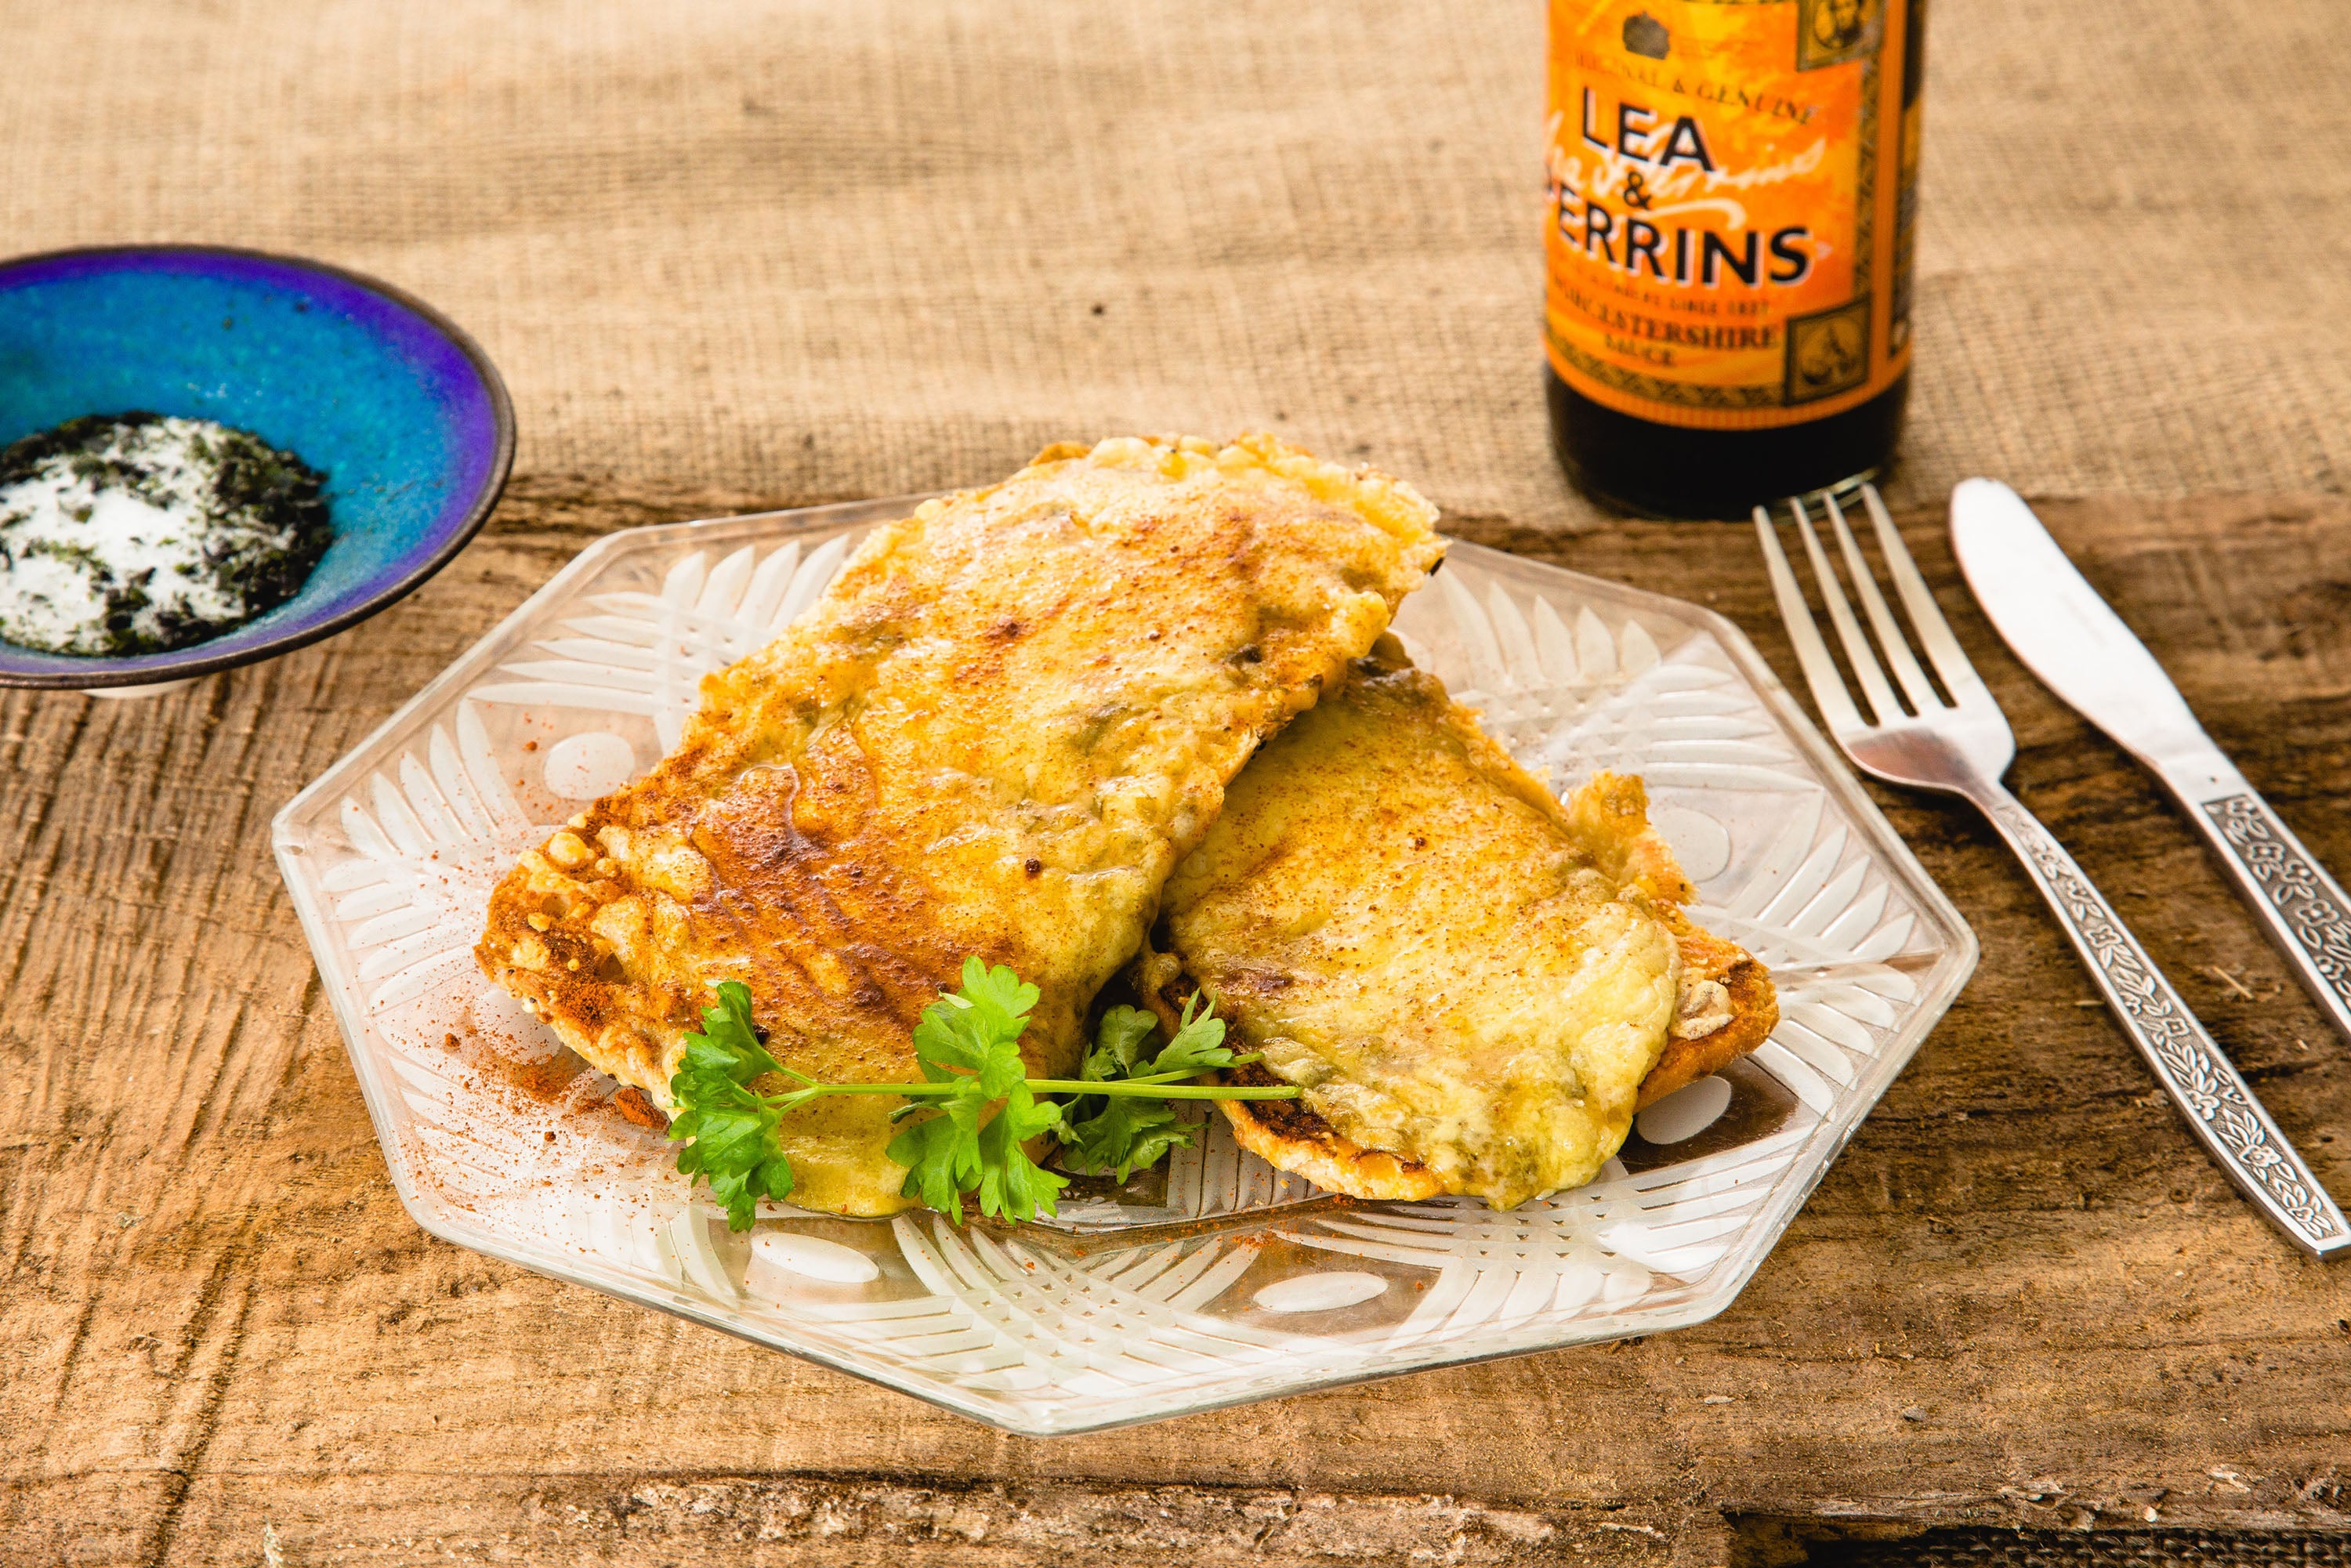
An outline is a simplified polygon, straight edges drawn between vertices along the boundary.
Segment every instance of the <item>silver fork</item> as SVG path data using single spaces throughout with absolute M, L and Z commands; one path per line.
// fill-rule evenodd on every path
M 1883 594 L 1835 497 L 1818 497 L 1877 646 L 1865 636 L 1830 563 L 1802 498 L 1786 502 L 1836 636 L 1869 708 L 1866 716 L 1844 684 L 1784 552 L 1771 512 L 1760 506 L 1753 511 L 1776 598 L 1809 685 L 1834 740 L 1857 768 L 1889 783 L 1959 795 L 1980 809 L 2017 855 L 2057 916 L 2107 1003 L 2199 1139 L 2243 1195 L 2300 1249 L 2321 1259 L 2351 1252 L 2351 1225 L 2220 1048 L 2116 912 L 2059 842 L 2000 782 L 2015 756 L 2011 726 L 1949 629 L 1873 485 L 1859 489 L 1897 596 L 1949 700 L 1937 693 Z

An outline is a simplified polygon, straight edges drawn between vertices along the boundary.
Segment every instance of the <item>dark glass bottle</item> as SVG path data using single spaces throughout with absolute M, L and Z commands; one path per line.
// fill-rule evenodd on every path
M 1678 0 L 1552 0 L 1551 158 L 1545 383 L 1555 451 L 1578 486 L 1626 508 L 1675 517 L 1742 517 L 1752 505 L 1874 475 L 1889 462 L 1907 402 L 1926 0 L 1764 0 L 1734 9 Z
M 1754 505 L 1877 476 L 1890 459 L 1901 428 L 1908 390 L 1907 371 L 1888 388 L 1855 408 L 1813 422 L 1774 429 L 1720 431 L 1678 427 L 1616 412 L 1576 392 L 1546 363 L 1543 371 L 1554 448 L 1573 483 L 1594 497 L 1628 510 L 1672 517 L 1745 517 Z

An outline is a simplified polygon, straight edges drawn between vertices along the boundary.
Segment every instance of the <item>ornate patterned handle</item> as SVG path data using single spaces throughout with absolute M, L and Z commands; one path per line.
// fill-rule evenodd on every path
M 2351 1039 L 2351 900 L 2255 791 L 2248 789 L 2191 803 L 2191 810 L 2243 894 L 2260 915 L 2305 986 L 2342 1034 Z
M 2296 1246 L 2322 1259 L 2351 1250 L 2351 1225 L 2218 1046 L 2113 909 L 2053 836 L 2007 791 L 1993 785 L 1978 800 L 2039 885 L 2116 1016 L 2195 1133 L 2231 1180 Z

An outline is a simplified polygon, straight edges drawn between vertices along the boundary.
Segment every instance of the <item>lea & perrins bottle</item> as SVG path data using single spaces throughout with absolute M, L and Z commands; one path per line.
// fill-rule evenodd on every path
M 1577 484 L 1621 506 L 1681 517 L 1742 517 L 1752 505 L 1867 476 L 1886 465 L 1897 437 L 1907 394 L 1926 0 L 1550 0 L 1546 382 L 1555 447 Z

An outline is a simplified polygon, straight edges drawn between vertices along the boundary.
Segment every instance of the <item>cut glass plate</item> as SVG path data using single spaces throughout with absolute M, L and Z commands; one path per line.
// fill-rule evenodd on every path
M 490 888 L 516 857 L 592 798 L 634 778 L 677 743 L 701 675 L 760 646 L 812 603 L 865 529 L 912 507 L 903 499 L 636 529 L 599 540 L 278 815 L 273 839 L 403 1205 L 427 1231 L 466 1248 L 740 1335 L 1024 1434 L 1080 1432 L 1455 1363 L 1667 1330 L 1710 1318 L 1735 1298 L 1852 1133 L 1962 987 L 1978 952 L 1971 933 L 1729 622 L 1697 607 L 1462 543 L 1395 622 L 1405 643 L 1530 770 L 1562 790 L 1602 767 L 1644 777 L 1657 823 L 1702 893 L 1696 917 L 1771 967 L 1784 1018 L 1753 1056 L 1646 1112 L 1618 1158 L 1591 1186 L 1498 1214 L 1474 1199 L 1365 1204 L 1330 1196 L 1237 1148 L 1218 1114 L 1203 1115 L 1198 1145 L 1124 1186 L 1073 1182 L 1054 1224 L 955 1227 L 928 1210 L 863 1221 L 768 1206 L 747 1236 L 674 1173 L 666 1138 L 630 1120 L 615 1089 L 483 978 L 471 955 Z

